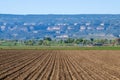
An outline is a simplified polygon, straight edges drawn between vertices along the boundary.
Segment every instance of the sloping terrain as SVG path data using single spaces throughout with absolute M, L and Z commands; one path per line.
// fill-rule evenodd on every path
M 97 14 L 72 15 L 14 15 L 4 14 L 0 14 L 0 39 L 8 39 L 21 40 L 36 39 L 40 39 L 45 37 L 48 36 L 54 39 L 70 37 L 68 38 L 86 38 L 91 39 L 89 38 L 106 39 L 112 39 L 120 37 L 120 16 L 119 14 L 114 15 L 100 14 L 97 15 Z

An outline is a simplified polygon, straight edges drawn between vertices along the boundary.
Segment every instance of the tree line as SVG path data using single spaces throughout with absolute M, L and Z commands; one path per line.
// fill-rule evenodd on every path
M 53 39 L 49 37 L 44 37 L 44 38 L 39 40 L 39 39 L 24 40 L 5 40 L 1 39 L 0 41 L 0 45 L 7 45 L 5 46 L 9 45 L 8 46 L 14 45 L 12 46 L 18 46 L 16 45 L 20 46 L 18 45 L 33 46 L 109 46 L 120 45 L 120 39 L 119 38 L 117 39 L 96 39 L 92 38 L 88 39 L 80 38 L 73 38 L 59 39 Z

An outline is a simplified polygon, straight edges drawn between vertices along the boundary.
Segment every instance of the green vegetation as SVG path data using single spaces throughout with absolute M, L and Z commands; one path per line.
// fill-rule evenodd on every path
M 31 49 L 35 50 L 33 49 L 38 50 L 120 50 L 120 46 L 114 47 L 110 47 L 106 46 L 102 47 L 79 47 L 75 46 L 77 47 L 71 46 L 60 46 L 62 47 L 58 46 L 0 46 L 0 49 L 13 49 L 22 50 L 20 49 L 25 50 L 33 50 Z
M 51 38 L 47 37 L 44 38 L 40 40 L 0 40 L 0 49 L 32 49 L 45 50 L 43 49 L 54 50 L 52 49 L 57 50 L 120 50 L 120 39 L 113 40 L 103 39 L 99 40 L 101 39 L 92 39 L 94 38 L 88 39 L 90 40 L 80 38 L 78 39 L 69 38 L 67 39 L 62 39 L 52 40 Z

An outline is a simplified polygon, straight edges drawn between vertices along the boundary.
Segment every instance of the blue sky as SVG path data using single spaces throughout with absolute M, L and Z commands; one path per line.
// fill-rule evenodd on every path
M 0 3 L 0 13 L 5 14 L 3 13 L 8 14 L 120 14 L 120 0 L 1 0 Z

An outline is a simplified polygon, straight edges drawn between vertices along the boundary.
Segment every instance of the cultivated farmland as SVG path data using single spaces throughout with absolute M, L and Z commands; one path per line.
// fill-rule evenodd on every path
M 0 80 L 120 80 L 120 51 L 118 50 L 113 51 L 113 50 L 72 50 L 0 50 Z

